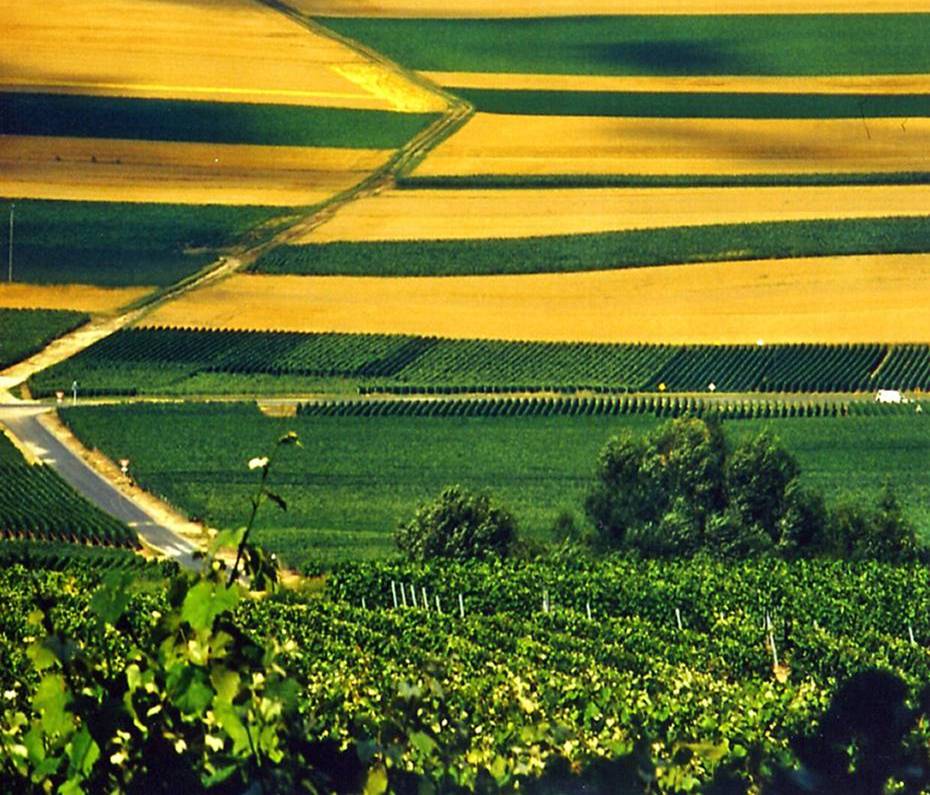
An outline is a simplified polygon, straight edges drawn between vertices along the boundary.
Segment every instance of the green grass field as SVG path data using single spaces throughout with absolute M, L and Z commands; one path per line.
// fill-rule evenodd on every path
M 43 348 L 54 339 L 84 324 L 90 318 L 85 313 L 67 311 L 0 309 L 0 369 L 8 366 L 29 356 Z
M 464 275 L 579 271 L 689 263 L 722 260 L 726 261 L 874 253 L 913 253 L 930 251 L 930 219 L 923 217 L 908 218 L 852 219 L 712 225 L 507 239 L 338 242 L 279 247 L 263 255 L 249 270 L 261 273 L 315 275 Z
M 432 114 L 407 114 L 384 111 L 298 106 L 53 94 L 10 93 L 0 93 L 0 134 L 83 137 L 244 144 L 390 149 L 400 147 L 434 119 Z
M 622 427 L 645 431 L 659 421 L 653 416 L 498 417 L 494 418 L 328 417 L 267 418 L 251 404 L 84 407 L 63 410 L 64 419 L 84 441 L 114 458 L 129 457 L 136 480 L 192 515 L 226 527 L 245 523 L 257 477 L 246 468 L 248 459 L 267 453 L 280 433 L 296 429 L 305 447 L 284 449 L 272 468 L 271 483 L 289 504 L 285 514 L 269 504 L 260 518 L 257 537 L 296 566 L 318 559 L 329 561 L 386 555 L 392 548 L 391 534 L 397 522 L 410 517 L 419 502 L 432 498 L 445 484 L 456 483 L 491 491 L 513 510 L 528 536 L 545 540 L 558 513 L 569 510 L 581 521 L 582 501 L 593 474 L 596 455 L 608 437 Z M 725 424 L 732 438 L 769 427 L 796 453 L 810 483 L 823 487 L 833 499 L 845 494 L 873 497 L 886 475 L 892 477 L 907 508 L 925 535 L 930 531 L 930 485 L 924 472 L 930 452 L 930 420 L 926 415 L 742 420 Z
M 624 117 L 784 119 L 874 118 L 879 117 L 918 117 L 930 115 L 930 95 L 893 95 L 734 93 L 664 92 L 612 92 L 590 91 L 473 89 L 451 87 L 450 91 L 472 103 L 478 111 L 501 114 Z
M 325 26 L 368 45 L 408 67 L 425 70 L 560 74 L 623 75 L 795 75 L 922 74 L 930 70 L 930 14 L 812 14 L 808 15 L 748 15 L 572 17 L 536 19 L 320 19 Z
M 257 207 L 195 206 L 106 202 L 77 202 L 16 199 L 15 205 L 14 252 L 14 281 L 44 284 L 67 283 L 86 283 L 104 286 L 169 285 L 195 272 L 216 258 L 217 252 L 251 233 L 255 236 L 267 234 L 275 227 L 274 219 L 285 217 L 290 211 L 281 208 Z M 9 240 L 8 224 L 1 224 L 0 247 L 5 253 Z M 6 217 L 11 199 L 0 199 L 0 212 Z

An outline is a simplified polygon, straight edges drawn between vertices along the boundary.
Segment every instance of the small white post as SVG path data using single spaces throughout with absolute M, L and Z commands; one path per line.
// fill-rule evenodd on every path
M 402 601 L 403 608 L 407 608 L 408 606 L 406 595 L 406 590 L 401 582 L 400 592 Z
M 434 595 L 435 603 L 435 607 L 438 614 L 442 615 L 442 612 L 438 595 Z
M 464 605 L 463 598 L 461 593 L 459 593 L 458 598 L 460 617 L 462 619 L 464 619 L 465 615 Z
M 363 610 L 367 610 L 366 598 L 364 596 L 361 598 L 361 602 L 362 608 Z
M 592 614 L 591 610 L 590 601 L 586 601 L 586 612 L 588 621 L 592 620 Z
M 393 603 L 394 608 L 397 609 L 398 605 L 398 602 L 396 586 L 394 579 L 391 582 L 391 587 Z
M 911 644 L 916 645 L 916 642 L 912 627 L 912 626 L 909 622 L 908 627 L 908 629 L 909 637 Z
M 675 612 L 676 617 L 677 627 L 679 631 L 683 630 L 683 625 L 680 610 L 677 606 Z
M 422 604 L 424 609 L 428 612 L 429 610 L 429 601 L 427 596 L 427 592 L 425 588 L 426 587 L 422 587 Z
M 72 385 L 72 404 L 76 406 L 77 400 L 78 381 L 73 380 Z
M 549 604 L 548 591 L 544 589 L 543 596 L 542 607 L 544 613 L 549 613 Z
M 417 600 L 415 586 L 411 583 L 409 586 L 412 607 L 417 608 Z
M 769 643 L 770 641 L 773 657 L 773 665 L 776 669 L 779 664 L 776 645 L 775 643 L 773 634 L 770 629 L 769 636 Z

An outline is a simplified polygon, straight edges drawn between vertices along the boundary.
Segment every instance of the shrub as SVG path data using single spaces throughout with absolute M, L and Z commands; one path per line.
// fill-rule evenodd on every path
M 478 559 L 491 556 L 506 557 L 512 549 L 517 533 L 515 520 L 507 510 L 494 504 L 488 495 L 471 493 L 459 486 L 449 486 L 443 490 L 435 501 L 421 506 L 411 520 L 400 525 L 395 533 L 396 545 L 411 559 L 420 561 L 435 558 L 445 558 L 459 560 Z

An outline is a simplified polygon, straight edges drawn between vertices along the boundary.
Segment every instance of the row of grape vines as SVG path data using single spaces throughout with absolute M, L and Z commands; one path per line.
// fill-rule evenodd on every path
M 0 538 L 8 539 L 74 543 L 134 549 L 140 546 L 135 532 L 121 522 L 106 514 L 79 495 L 50 467 L 41 464 L 31 465 L 2 463 L 0 467 Z
M 297 411 L 299 416 L 344 416 L 355 417 L 378 416 L 451 417 L 554 416 L 617 416 L 635 414 L 650 414 L 664 419 L 683 416 L 710 417 L 726 420 L 803 417 L 901 415 L 924 411 L 924 403 L 880 404 L 868 401 L 739 399 L 644 395 L 603 397 L 551 397 L 436 399 L 415 398 L 406 400 L 380 399 L 312 402 L 299 404 Z
M 557 758 L 580 770 L 596 759 L 628 753 L 645 736 L 660 764 L 657 792 L 698 791 L 723 765 L 759 790 L 761 769 L 790 755 L 790 738 L 810 731 L 839 681 L 870 667 L 888 668 L 915 686 L 930 680 L 930 584 L 922 567 L 867 563 L 762 559 L 731 563 L 699 558 L 681 562 L 565 556 L 544 561 L 426 565 L 395 562 L 343 565 L 329 577 L 325 596 L 241 600 L 234 618 L 237 626 L 258 637 L 273 638 L 282 650 L 278 661 L 295 685 L 300 710 L 313 720 L 315 737 L 344 744 L 388 737 L 395 770 L 409 770 L 437 782 L 446 776 L 467 790 L 495 791 L 488 782 L 512 789 L 515 781 L 531 779 Z M 40 585 L 22 569 L 0 571 L 0 597 L 27 606 L 35 590 L 60 591 L 76 626 L 90 588 L 74 586 L 74 576 L 48 574 Z M 0 660 L 20 661 L 0 669 L 0 681 L 20 674 L 22 639 L 28 632 L 23 609 L 0 616 Z M 166 596 L 155 593 L 137 596 L 134 621 L 144 623 Z M 111 665 L 121 664 L 117 645 Z
M 634 344 L 517 342 L 482 340 L 458 340 L 397 335 L 237 331 L 156 327 L 125 330 L 108 337 L 69 360 L 35 377 L 31 385 L 38 397 L 69 388 L 77 380 L 84 395 L 100 392 L 131 394 L 152 381 L 145 374 L 172 371 L 181 379 L 203 373 L 365 379 L 381 379 L 362 386 L 363 392 L 463 392 L 565 390 L 711 392 L 856 392 L 879 388 L 930 389 L 930 345 L 890 345 L 877 344 L 708 345 L 686 346 Z

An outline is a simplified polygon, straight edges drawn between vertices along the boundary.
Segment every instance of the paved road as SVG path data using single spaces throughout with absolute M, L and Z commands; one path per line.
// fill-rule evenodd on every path
M 124 495 L 63 444 L 38 421 L 39 416 L 51 409 L 43 406 L 24 404 L 0 404 L 0 421 L 43 462 L 53 467 L 64 480 L 87 499 L 109 514 L 119 519 L 135 529 L 146 541 L 185 568 L 197 568 L 199 564 L 192 558 L 195 546 L 155 520 L 138 505 Z

